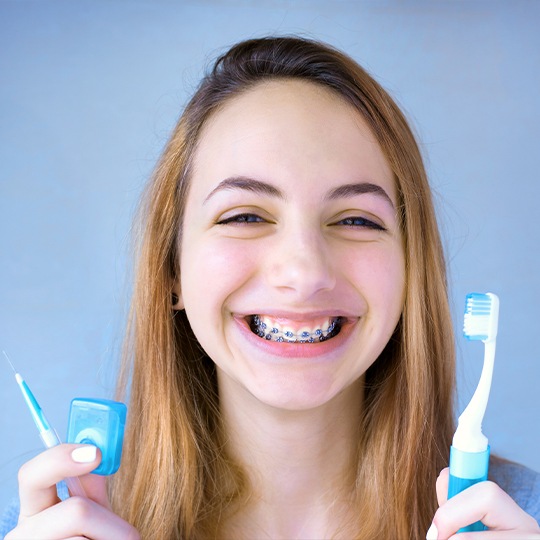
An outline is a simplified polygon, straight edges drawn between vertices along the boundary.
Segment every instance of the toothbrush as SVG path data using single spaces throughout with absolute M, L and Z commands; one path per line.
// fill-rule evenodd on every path
M 14 372 L 16 381 L 22 393 L 24 399 L 30 411 L 33 420 L 37 427 L 43 443 L 46 448 L 51 448 L 62 443 L 56 431 L 52 428 L 35 397 L 25 381 L 22 377 L 15 369 L 10 359 L 5 351 L 2 351 L 9 364 Z M 87 496 L 81 483 L 78 477 L 72 477 L 64 479 L 72 495 L 85 497 Z
M 484 363 L 479 383 L 469 404 L 458 419 L 458 426 L 454 435 L 450 453 L 450 473 L 448 493 L 448 499 L 476 483 L 487 480 L 490 450 L 487 437 L 482 433 L 482 422 L 488 401 L 493 372 L 498 324 L 499 306 L 499 299 L 494 293 L 473 293 L 467 294 L 463 329 L 465 337 L 471 340 L 483 342 L 485 347 Z M 458 532 L 480 531 L 487 529 L 480 521 L 460 529 Z

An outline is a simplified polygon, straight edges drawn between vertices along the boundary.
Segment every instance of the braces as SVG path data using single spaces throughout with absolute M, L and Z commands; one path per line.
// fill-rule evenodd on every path
M 289 330 L 284 332 L 274 327 L 268 328 L 267 324 L 261 321 L 258 315 L 254 315 L 252 322 L 252 331 L 260 337 L 270 341 L 294 343 L 310 343 L 321 342 L 331 338 L 339 332 L 341 319 L 340 317 L 334 320 L 330 325 L 327 330 L 318 329 L 312 332 L 303 331 L 298 335 Z

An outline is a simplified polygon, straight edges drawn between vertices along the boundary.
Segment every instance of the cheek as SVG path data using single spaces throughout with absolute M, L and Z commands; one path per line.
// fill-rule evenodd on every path
M 400 250 L 399 252 L 394 252 L 388 257 L 381 261 L 380 270 L 378 274 L 375 278 L 378 282 L 383 297 L 383 301 L 391 305 L 401 313 L 404 301 L 405 281 L 405 266 L 403 254 Z
M 398 243 L 385 246 L 376 245 L 368 246 L 347 261 L 347 266 L 352 269 L 352 275 L 350 279 L 356 283 L 366 298 L 371 310 L 383 313 L 392 320 L 398 318 L 403 308 L 405 285 L 405 265 L 403 252 L 401 247 Z
M 192 242 L 185 245 L 181 253 L 181 288 L 184 301 L 189 317 L 189 311 L 202 309 L 214 311 L 221 310 L 226 299 L 242 286 L 252 276 L 258 260 L 252 249 L 248 250 L 240 242 L 229 239 L 216 239 L 217 241 Z

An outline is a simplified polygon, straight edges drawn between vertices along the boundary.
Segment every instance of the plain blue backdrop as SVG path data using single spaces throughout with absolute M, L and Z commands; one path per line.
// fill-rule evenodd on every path
M 77 396 L 111 397 L 130 286 L 129 277 L 130 224 L 139 194 L 181 110 L 210 61 L 236 41 L 269 33 L 298 33 L 324 40 L 346 51 L 366 67 L 401 104 L 419 136 L 434 189 L 449 263 L 452 306 L 456 327 L 461 326 L 464 295 L 471 291 L 494 291 L 501 297 L 500 329 L 494 383 L 484 428 L 494 451 L 540 470 L 540 343 L 539 159 L 540 151 L 540 1 L 261 1 L 117 1 L 113 0 L 17 1 L 1 0 L 0 15 L 0 349 L 6 349 L 61 434 L 65 433 L 70 398 Z M 0 371 L 0 508 L 15 494 L 17 467 L 41 450 L 40 441 L 7 364 Z M 467 402 L 477 382 L 482 362 L 482 345 L 466 343 L 458 333 L 459 409 Z

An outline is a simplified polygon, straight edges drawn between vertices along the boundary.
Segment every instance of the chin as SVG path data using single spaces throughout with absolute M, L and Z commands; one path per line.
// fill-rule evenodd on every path
M 329 374 L 299 372 L 294 374 L 290 372 L 283 377 L 273 377 L 269 375 L 260 378 L 260 384 L 245 384 L 244 388 L 258 403 L 276 410 L 295 412 L 314 410 L 332 404 L 344 402 L 350 399 L 354 399 L 354 395 L 361 396 L 361 378 L 347 384 L 338 384 L 333 373 Z

